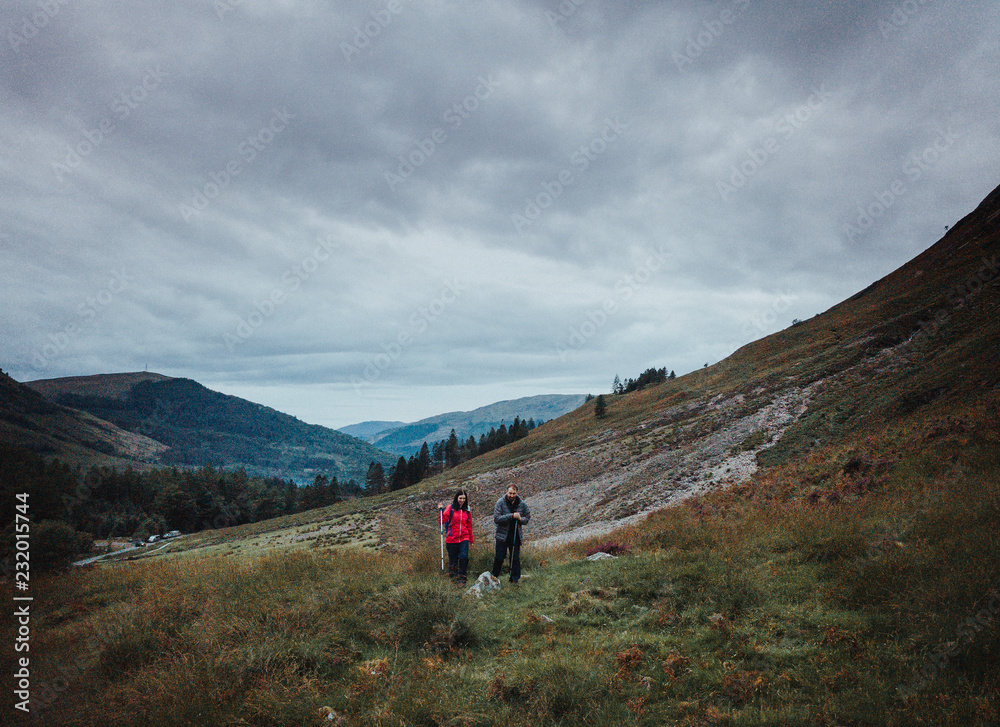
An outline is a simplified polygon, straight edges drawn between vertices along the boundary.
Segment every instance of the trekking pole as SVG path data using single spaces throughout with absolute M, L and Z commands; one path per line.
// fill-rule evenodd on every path
M 444 508 L 439 506 L 439 517 L 440 537 L 441 559 L 441 569 L 442 575 L 445 571 L 444 562 L 444 538 L 443 515 Z
M 512 541 L 511 546 L 508 553 L 508 572 L 512 571 L 512 565 L 514 549 L 516 547 L 517 543 L 518 526 L 519 522 L 518 520 L 514 520 L 514 537 Z

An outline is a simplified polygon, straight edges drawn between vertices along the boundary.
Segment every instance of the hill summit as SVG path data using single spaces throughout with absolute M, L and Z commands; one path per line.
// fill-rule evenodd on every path
M 144 372 L 73 377 L 27 382 L 26 386 L 45 395 L 54 403 L 80 410 L 129 432 L 144 436 L 166 446 L 156 459 L 157 464 L 188 466 L 214 465 L 228 468 L 243 467 L 251 474 L 289 478 L 301 483 L 311 482 L 317 474 L 362 482 L 371 461 L 381 462 L 386 468 L 395 461 L 390 455 L 358 439 L 325 427 L 305 423 L 298 419 L 265 406 L 214 391 L 192 380 Z

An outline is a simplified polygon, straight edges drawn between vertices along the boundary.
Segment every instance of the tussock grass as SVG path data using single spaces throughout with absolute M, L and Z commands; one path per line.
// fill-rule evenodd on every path
M 182 557 L 101 567 L 42 582 L 37 593 L 38 635 L 35 682 L 55 684 L 61 668 L 72 676 L 49 709 L 66 725 L 322 725 L 318 709 L 329 706 L 350 725 L 711 725 L 984 725 L 997 723 L 1000 598 L 1000 566 L 1000 447 L 995 403 L 988 399 L 976 412 L 907 420 L 880 435 L 855 438 L 761 473 L 752 483 L 695 499 L 614 534 L 622 556 L 593 563 L 582 558 L 601 541 L 573 543 L 548 551 L 525 549 L 523 582 L 479 601 L 466 597 L 439 574 L 439 553 L 435 541 L 395 551 L 284 549 L 268 555 Z M 488 568 L 493 554 L 480 543 L 473 551 L 470 575 Z

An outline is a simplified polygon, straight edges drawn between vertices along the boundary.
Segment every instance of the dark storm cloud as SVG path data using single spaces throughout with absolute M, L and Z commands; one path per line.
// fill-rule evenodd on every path
M 500 3 L 441 0 L 103 2 L 16 0 L 0 9 L 0 240 L 5 368 L 21 379 L 143 368 L 192 377 L 317 421 L 340 424 L 367 418 L 412 418 L 534 392 L 602 390 L 615 373 L 627 376 L 657 364 L 684 372 L 788 323 L 814 314 L 872 282 L 929 245 L 995 186 L 998 10 L 989 2 L 812 3 L 531 1 Z

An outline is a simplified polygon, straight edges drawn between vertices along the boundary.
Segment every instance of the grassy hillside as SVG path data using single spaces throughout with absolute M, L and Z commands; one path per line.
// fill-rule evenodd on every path
M 74 663 L 69 685 L 51 704 L 66 725 L 146 725 L 152 713 L 160 725 L 323 725 L 320 709 L 329 707 L 349 725 L 624 725 L 991 725 L 998 719 L 998 633 L 1000 558 L 995 523 L 1000 510 L 997 427 L 1000 404 L 996 397 L 965 416 L 965 430 L 894 428 L 841 464 L 833 450 L 780 469 L 754 486 L 698 498 L 615 534 L 630 553 L 597 563 L 581 559 L 590 542 L 526 553 L 523 582 L 479 602 L 463 595 L 437 575 L 437 546 L 431 534 L 399 528 L 407 547 L 379 552 L 321 547 L 157 559 L 70 576 L 43 584 L 36 597 L 42 606 L 39 684 L 57 684 L 57 667 Z M 894 446 L 923 455 L 878 485 L 860 484 L 881 470 L 873 459 Z M 840 482 L 816 499 L 808 479 L 824 473 Z M 482 546 L 474 548 L 472 571 L 487 569 L 490 555 Z
M 622 725 L 994 725 L 1000 723 L 1000 347 L 997 272 L 1000 190 L 915 260 L 824 314 L 745 347 L 720 364 L 640 392 L 610 398 L 604 419 L 585 406 L 507 446 L 398 493 L 192 538 L 174 552 L 37 583 L 37 685 L 57 685 L 49 709 L 67 725 Z M 477 602 L 439 577 L 435 500 L 461 483 L 471 488 L 477 523 L 470 572 L 482 572 L 491 560 L 489 509 L 509 481 L 521 483 L 533 512 L 521 584 Z M 602 545 L 620 556 L 591 563 L 583 554 Z
M 165 446 L 141 434 L 127 431 L 86 413 L 61 406 L 47 400 L 37 392 L 0 372 L 0 440 L 7 444 L 22 447 L 45 456 L 56 456 L 71 464 L 97 464 L 123 467 L 156 461 Z
M 378 461 L 387 467 L 395 462 L 389 454 L 357 439 L 318 425 L 309 425 L 291 416 L 252 402 L 213 391 L 192 380 L 145 374 L 117 374 L 29 382 L 29 386 L 46 393 L 57 403 L 85 411 L 129 431 L 144 435 L 168 446 L 159 456 L 159 463 L 187 466 L 217 465 L 227 468 L 243 467 L 251 474 L 292 478 L 301 484 L 311 482 L 316 474 L 335 475 L 340 479 L 362 482 L 371 461 Z

